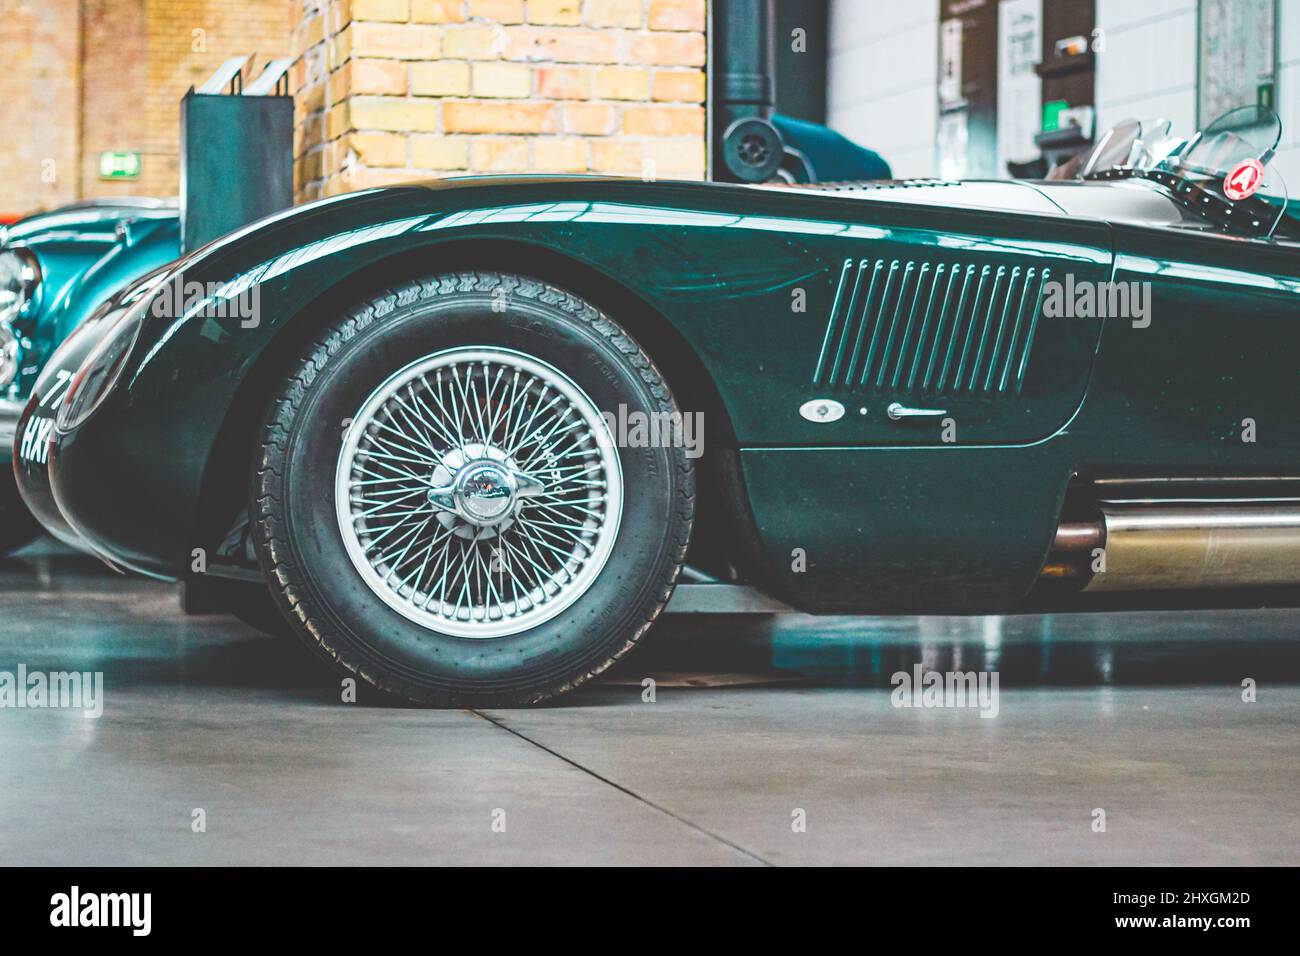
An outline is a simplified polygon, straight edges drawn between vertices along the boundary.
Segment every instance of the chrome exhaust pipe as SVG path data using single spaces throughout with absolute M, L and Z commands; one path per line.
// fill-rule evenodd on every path
M 1084 522 L 1070 522 L 1059 525 L 1054 539 L 1053 550 L 1066 553 L 1081 552 L 1090 552 L 1094 549 L 1103 545 L 1105 538 L 1105 531 L 1102 523 Z
M 1166 499 L 1157 501 L 1103 501 L 1100 525 L 1083 525 L 1057 540 L 1058 550 L 1091 551 L 1083 542 L 1097 541 L 1089 567 L 1091 575 L 1082 590 L 1089 592 L 1300 585 L 1300 499 L 1180 502 Z M 1084 531 L 1085 527 L 1095 529 L 1095 536 Z

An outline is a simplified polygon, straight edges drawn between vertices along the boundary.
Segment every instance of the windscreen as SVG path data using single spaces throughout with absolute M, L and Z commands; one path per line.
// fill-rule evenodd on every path
M 1271 235 L 1286 210 L 1288 192 L 1285 183 L 1273 160 L 1282 134 L 1281 120 L 1273 110 L 1255 106 L 1245 106 L 1224 113 L 1188 141 L 1186 147 L 1158 165 L 1157 169 L 1177 177 L 1180 191 L 1201 196 L 1226 205 L 1224 219 L 1235 216 L 1257 234 Z

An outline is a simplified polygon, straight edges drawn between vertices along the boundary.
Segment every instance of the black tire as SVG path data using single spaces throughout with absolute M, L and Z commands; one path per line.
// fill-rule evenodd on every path
M 573 688 L 606 669 L 634 646 L 665 606 L 686 553 L 694 513 L 694 468 L 681 447 L 619 447 L 616 454 L 623 485 L 621 520 L 606 564 L 584 592 L 555 616 L 521 632 L 489 639 L 457 637 L 429 628 L 397 612 L 366 583 L 349 556 L 335 511 L 334 477 L 343 445 L 345 425 L 382 383 L 417 359 L 456 348 L 507 349 L 547 364 L 570 379 L 598 409 L 633 408 L 670 415 L 679 411 L 663 378 L 634 340 L 607 316 L 577 296 L 535 280 L 496 273 L 456 273 L 414 281 L 392 289 L 343 316 L 308 348 L 270 405 L 260 430 L 251 501 L 256 549 L 274 597 L 307 644 L 343 672 L 408 701 L 437 706 L 524 705 L 538 702 Z
M 11 554 L 35 540 L 41 532 L 40 525 L 20 497 L 14 475 L 10 467 L 3 465 L 0 469 L 0 556 Z

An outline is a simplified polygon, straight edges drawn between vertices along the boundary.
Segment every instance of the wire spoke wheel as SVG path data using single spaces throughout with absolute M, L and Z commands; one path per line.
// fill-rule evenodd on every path
M 633 409 L 669 419 L 681 413 L 668 383 L 636 341 L 613 319 L 574 293 L 530 276 L 468 270 L 402 280 L 340 315 L 311 343 L 270 400 L 255 445 L 249 500 L 252 535 L 272 599 L 296 636 L 338 672 L 398 699 L 434 706 L 522 706 L 563 694 L 599 675 L 638 644 L 667 604 L 689 545 L 695 506 L 695 466 L 680 443 L 645 441 L 616 447 L 609 410 Z
M 464 638 L 495 638 L 523 632 L 556 616 L 586 592 L 607 562 L 620 526 L 624 484 L 618 454 L 599 409 L 566 375 L 540 360 L 506 348 L 455 348 L 432 354 L 395 373 L 368 397 L 347 429 L 336 469 L 335 496 L 338 525 L 351 562 L 371 590 L 395 611 L 433 631 Z

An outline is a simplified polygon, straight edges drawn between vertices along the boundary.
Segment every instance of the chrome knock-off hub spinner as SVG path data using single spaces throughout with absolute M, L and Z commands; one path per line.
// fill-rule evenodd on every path
M 468 464 L 457 473 L 453 493 L 458 513 L 466 520 L 476 524 L 492 525 L 512 510 L 515 504 L 515 484 L 510 473 L 497 463 L 489 461 L 479 461 Z M 440 488 L 430 491 L 431 498 L 437 501 L 440 494 Z
M 486 536 L 508 528 L 526 498 L 540 494 L 545 489 L 543 482 L 523 472 L 505 452 L 497 448 L 480 444 L 472 444 L 450 450 L 434 470 L 428 495 L 429 500 L 438 511 L 437 520 L 460 537 Z

